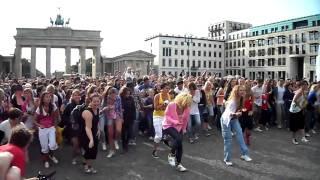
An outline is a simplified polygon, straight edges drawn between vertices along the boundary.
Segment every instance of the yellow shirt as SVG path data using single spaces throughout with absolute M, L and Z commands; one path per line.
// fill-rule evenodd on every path
M 154 110 L 153 112 L 153 116 L 163 117 L 164 116 L 164 112 L 166 111 L 162 110 Z M 160 95 L 159 100 L 159 104 L 162 105 L 164 104 L 163 97 L 162 99 L 162 95 L 160 92 L 159 97 Z M 168 100 L 171 101 L 170 96 L 171 95 L 167 94 Z

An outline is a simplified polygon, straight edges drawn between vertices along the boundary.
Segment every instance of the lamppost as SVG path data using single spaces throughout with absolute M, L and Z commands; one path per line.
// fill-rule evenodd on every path
M 189 77 L 190 75 L 190 59 L 189 61 L 190 51 L 189 52 L 190 43 L 192 43 L 193 42 L 192 37 L 192 35 L 191 34 L 187 35 L 186 33 L 185 37 L 184 35 L 185 41 L 188 47 L 187 54 L 188 60 L 187 58 L 188 73 L 187 73 Z

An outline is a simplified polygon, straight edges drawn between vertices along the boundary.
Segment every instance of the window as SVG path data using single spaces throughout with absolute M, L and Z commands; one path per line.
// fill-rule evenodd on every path
M 162 52 L 162 56 L 165 56 L 166 54 L 166 48 L 163 48 Z
M 172 65 L 172 61 L 173 60 L 169 59 L 169 67 L 173 66 Z
M 310 56 L 310 65 L 316 65 L 316 56 Z
M 226 52 L 225 57 L 228 57 L 228 52 Z
M 174 61 L 174 66 L 177 67 L 178 65 L 178 60 L 176 58 Z
M 199 59 L 198 64 L 199 69 L 201 66 L 201 61 Z
M 195 67 L 195 60 L 193 60 L 192 63 L 192 67 Z
M 162 59 L 162 66 L 166 66 L 166 64 L 165 59 Z
M 172 43 L 172 41 L 169 41 L 169 45 L 173 44 Z
M 187 67 L 191 66 L 190 65 L 190 60 L 187 60 Z
M 201 47 L 201 43 L 198 43 L 198 47 Z
M 184 44 L 184 42 L 181 42 L 181 46 L 185 45 Z
M 181 67 L 184 67 L 184 61 L 185 60 L 181 59 L 181 65 L 180 63 Z
M 214 52 L 214 57 L 216 57 L 216 52 Z
M 166 41 L 164 40 L 163 39 L 162 44 L 166 44 Z
M 175 41 L 175 45 L 178 45 L 178 41 Z
M 214 68 L 216 68 L 216 62 L 214 62 Z
M 219 45 L 219 49 L 220 48 L 223 46 Z
M 278 58 L 278 65 L 281 66 L 285 66 L 286 64 L 286 58 Z
M 245 50 L 243 48 L 242 52 L 242 56 L 245 56 Z
M 203 54 L 204 57 L 206 57 L 206 51 L 204 51 Z
M 189 50 L 185 51 L 187 52 L 187 56 L 191 55 L 189 54 Z
M 184 50 L 181 50 L 181 55 L 184 55 Z
M 219 61 L 219 68 L 221 68 L 221 61 Z
M 221 52 L 219 52 L 219 57 L 221 57 Z
M 209 63 L 209 68 L 211 68 L 212 64 L 210 60 Z
M 175 55 L 178 55 L 178 51 L 179 50 L 175 49 Z
M 245 66 L 245 59 L 242 59 L 242 66 Z
M 206 47 L 206 43 L 204 43 L 203 46 Z
M 236 50 L 233 51 L 233 55 L 235 58 L 236 54 Z
M 240 50 L 238 50 L 238 56 L 240 56 Z
M 206 68 L 207 64 L 207 61 L 204 61 L 203 64 L 203 68 Z
M 195 50 L 193 50 L 192 53 L 193 56 L 195 56 Z
M 312 26 L 316 26 L 316 21 L 312 21 Z
M 209 51 L 208 54 L 209 57 L 211 57 L 211 51 Z
M 196 43 L 192 43 L 194 47 L 196 44 Z
M 198 51 L 198 56 L 201 56 L 201 51 Z
M 216 44 L 214 44 L 214 48 L 216 48 Z
M 208 44 L 208 47 L 211 48 L 213 46 L 210 44 Z

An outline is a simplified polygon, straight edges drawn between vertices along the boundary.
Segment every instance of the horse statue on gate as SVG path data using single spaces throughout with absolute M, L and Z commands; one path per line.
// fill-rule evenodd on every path
M 58 14 L 55 21 L 55 25 L 57 26 L 61 25 L 62 27 L 64 24 L 64 18 L 62 18 L 60 14 Z

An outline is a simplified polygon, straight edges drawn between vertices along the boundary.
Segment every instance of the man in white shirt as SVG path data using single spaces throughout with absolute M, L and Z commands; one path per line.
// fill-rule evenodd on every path
M 254 130 L 259 132 L 263 132 L 262 131 L 259 126 L 259 122 L 261 117 L 261 108 L 262 102 L 263 86 L 263 81 L 262 79 L 258 79 L 257 81 L 257 85 L 251 88 L 251 89 L 253 96 L 253 116 L 256 127 Z
M 278 83 L 278 86 L 273 90 L 272 94 L 275 101 L 276 107 L 276 118 L 278 126 L 276 127 L 281 128 L 286 124 L 284 123 L 285 117 L 285 112 L 284 101 L 283 96 L 285 91 L 284 84 L 284 80 L 282 79 L 280 79 Z
M 9 118 L 6 120 L 0 123 L 0 145 L 8 142 L 12 132 L 12 129 L 16 126 L 20 124 L 20 125 L 24 126 L 23 122 L 21 122 L 21 118 L 23 114 L 22 111 L 17 108 L 10 108 L 9 112 L 8 113 Z

